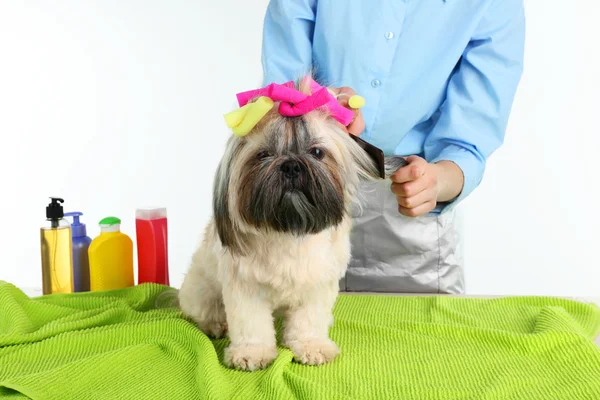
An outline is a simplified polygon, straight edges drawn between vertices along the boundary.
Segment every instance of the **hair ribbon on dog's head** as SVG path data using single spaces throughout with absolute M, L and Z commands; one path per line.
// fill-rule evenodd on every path
M 275 102 L 280 102 L 278 110 L 281 115 L 288 117 L 294 117 L 306 114 L 318 108 L 325 108 L 332 117 L 345 126 L 351 123 L 354 117 L 354 112 L 340 105 L 335 96 L 326 88 L 321 86 L 312 79 L 307 77 L 311 93 L 310 95 L 305 94 L 296 89 L 293 80 L 282 84 L 271 83 L 264 88 L 238 93 L 237 98 L 240 109 L 234 111 L 225 115 L 225 120 L 228 127 L 232 129 L 233 133 L 238 136 L 246 136 L 256 125 L 272 108 Z M 349 101 L 354 103 L 359 108 L 364 105 L 364 99 L 359 96 L 352 96 Z
M 271 98 L 265 96 L 261 96 L 254 102 L 245 104 L 244 106 L 238 109 L 225 115 L 225 120 L 228 127 L 232 129 L 233 133 L 238 136 L 246 136 L 254 127 L 268 112 L 275 105 Z

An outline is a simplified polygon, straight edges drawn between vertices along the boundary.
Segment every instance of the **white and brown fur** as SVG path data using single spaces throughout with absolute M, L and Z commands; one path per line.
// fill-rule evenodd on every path
M 203 332 L 212 337 L 229 336 L 230 344 L 225 353 L 224 361 L 228 366 L 244 370 L 255 370 L 268 366 L 277 356 L 274 313 L 284 316 L 282 345 L 291 349 L 297 361 L 316 366 L 333 360 L 339 352 L 337 345 L 329 338 L 328 331 L 333 322 L 332 310 L 339 290 L 339 280 L 344 276 L 350 257 L 351 208 L 361 181 L 379 179 L 375 164 L 333 118 L 321 111 L 314 111 L 301 117 L 290 118 L 279 116 L 276 105 L 246 137 L 230 137 L 216 174 L 214 186 L 213 217 L 206 228 L 204 238 L 195 254 L 179 293 L 179 305 L 184 314 L 195 321 Z M 403 158 L 394 157 L 386 159 L 388 176 L 406 163 Z M 308 94 L 307 87 L 298 88 Z

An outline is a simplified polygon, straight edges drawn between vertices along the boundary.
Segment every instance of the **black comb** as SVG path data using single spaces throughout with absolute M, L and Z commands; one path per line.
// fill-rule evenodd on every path
M 378 169 L 380 178 L 385 179 L 385 163 L 384 154 L 382 150 L 360 138 L 361 137 L 350 134 L 349 135 L 369 156 L 375 163 Z

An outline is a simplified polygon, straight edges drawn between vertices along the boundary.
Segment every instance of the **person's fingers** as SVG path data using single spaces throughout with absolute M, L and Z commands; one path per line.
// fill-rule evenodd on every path
M 391 180 L 396 183 L 402 183 L 414 181 L 421 177 L 425 174 L 427 167 L 427 162 L 423 159 L 417 156 L 410 156 L 405 159 L 409 164 L 399 169 L 395 174 L 391 176 Z
M 400 214 L 410 217 L 416 217 L 420 216 L 425 215 L 430 212 L 434 209 L 436 205 L 436 201 L 429 201 L 417 207 L 413 208 L 405 208 L 398 204 L 398 210 Z
M 427 164 L 426 160 L 419 156 L 415 155 L 411 155 L 407 157 L 406 156 L 406 160 L 409 164 L 415 162 Z
M 397 196 L 397 200 L 398 204 L 404 208 L 409 209 L 413 209 L 418 207 L 421 205 L 426 203 L 430 201 L 435 201 L 435 194 L 433 189 L 428 188 L 420 192 L 415 195 L 409 197 Z
M 349 99 L 357 93 L 350 87 L 341 87 L 339 88 L 330 88 L 331 92 L 335 95 L 340 105 L 353 111 L 354 113 L 354 117 L 351 123 L 348 125 L 346 130 L 347 132 L 356 136 L 360 136 L 364 132 L 365 128 L 365 124 L 364 119 L 362 113 L 360 109 L 352 109 L 349 105 Z
M 364 131 L 366 126 L 364 120 L 364 118 L 361 109 L 354 109 L 349 106 L 349 100 L 352 96 L 357 95 L 353 88 L 347 87 L 341 87 L 339 88 L 333 88 L 329 89 L 334 95 L 338 101 L 340 105 L 353 111 L 354 113 L 354 117 L 352 121 L 345 130 L 349 133 L 359 137 Z
M 401 182 L 403 183 L 392 182 L 391 189 L 393 193 L 397 196 L 404 197 L 412 197 L 428 189 L 432 186 L 429 181 L 426 177 L 422 177 L 413 181 Z
M 341 105 L 347 108 L 350 108 L 348 104 L 349 98 L 356 94 L 356 93 L 352 88 L 348 87 L 339 87 L 341 88 L 336 88 L 332 89 L 337 99 L 340 104 Z
M 360 109 L 356 110 L 357 109 L 353 109 L 355 116 L 353 121 L 348 125 L 347 130 L 350 133 L 356 136 L 359 136 L 364 132 L 365 128 L 365 124 L 364 119 L 362 113 Z

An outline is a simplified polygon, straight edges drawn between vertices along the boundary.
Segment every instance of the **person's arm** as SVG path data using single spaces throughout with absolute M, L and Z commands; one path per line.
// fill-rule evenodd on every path
M 507 124 L 515 93 L 522 74 L 524 54 L 525 26 L 523 0 L 495 0 L 490 6 L 463 54 L 461 60 L 448 85 L 445 102 L 440 111 L 439 120 L 424 143 L 424 159 L 411 156 L 409 165 L 398 172 L 393 179 L 392 191 L 397 195 L 401 214 L 412 216 L 448 211 L 469 195 L 480 183 L 484 175 L 486 160 L 503 142 Z
M 312 44 L 317 0 L 271 0 L 267 8 L 263 29 L 262 53 L 263 79 L 265 85 L 274 82 L 279 84 L 296 79 L 306 74 L 310 74 L 312 65 Z
M 467 47 L 457 70 L 452 77 L 447 88 L 446 101 L 442 109 L 440 118 L 424 144 L 425 159 L 432 163 L 447 161 L 454 163 L 462 170 L 464 183 L 457 197 L 441 199 L 444 207 L 440 211 L 451 208 L 469 195 L 480 183 L 484 175 L 486 160 L 503 143 L 508 120 L 514 98 L 523 70 L 525 31 L 525 20 L 523 0 L 495 0 L 490 6 Z M 457 192 L 451 189 L 446 192 Z

